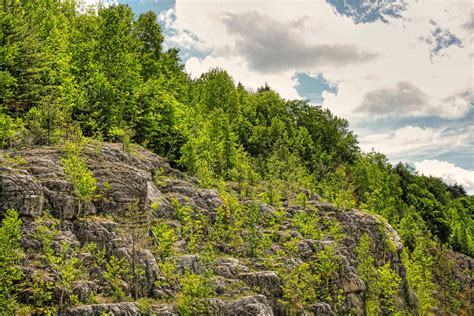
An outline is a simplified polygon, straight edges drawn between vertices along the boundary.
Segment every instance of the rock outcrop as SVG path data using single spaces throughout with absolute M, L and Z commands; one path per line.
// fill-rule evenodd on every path
M 190 206 L 194 211 L 212 219 L 216 211 L 224 203 L 216 190 L 200 188 L 195 179 L 171 168 L 164 159 L 138 147 L 134 147 L 131 153 L 124 152 L 119 144 L 96 144 L 86 146 L 82 154 L 87 158 L 88 166 L 97 180 L 97 197 L 83 208 L 83 214 L 77 215 L 78 206 L 72 186 L 62 167 L 61 158 L 63 154 L 59 148 L 43 147 L 10 153 L 19 163 L 10 163 L 0 160 L 0 214 L 9 209 L 16 209 L 23 218 L 23 246 L 27 253 L 39 252 L 41 247 L 33 237 L 37 219 L 45 215 L 50 220 L 59 221 L 57 242 L 63 240 L 77 249 L 92 242 L 105 251 L 107 257 L 114 256 L 131 261 L 133 256 L 135 268 L 141 270 L 135 295 L 155 299 L 170 299 L 179 292 L 179 284 L 171 284 L 163 277 L 159 259 L 146 246 L 138 242 L 132 243 L 133 236 L 123 224 L 120 215 L 135 206 L 142 212 L 134 220 L 141 223 L 151 219 L 167 220 L 171 226 L 180 229 L 173 200 Z M 412 310 L 414 302 L 410 301 L 405 284 L 405 268 L 401 261 L 402 244 L 396 231 L 379 217 L 356 210 L 340 210 L 329 204 L 319 202 L 316 195 L 309 202 L 322 219 L 337 222 L 346 238 L 336 245 L 336 253 L 341 259 L 342 266 L 334 284 L 344 298 L 341 302 L 341 312 L 364 315 L 363 296 L 366 286 L 357 273 L 357 258 L 355 250 L 362 236 L 366 233 L 373 242 L 371 252 L 378 266 L 388 263 L 403 281 L 398 294 L 399 309 Z M 217 257 L 212 270 L 216 282 L 215 297 L 210 300 L 210 309 L 214 315 L 283 315 L 287 313 L 277 301 L 283 296 L 281 275 L 265 268 L 260 258 L 242 258 L 241 254 Z M 137 304 L 128 302 L 77 306 L 67 309 L 65 315 L 77 316 L 100 315 L 104 313 L 115 315 L 139 315 L 143 313 Z M 72 292 L 83 302 L 92 294 L 102 295 L 104 290 L 103 270 L 92 266 L 89 280 L 77 281 L 72 285 Z M 327 245 L 335 245 L 335 241 L 330 239 L 316 240 L 302 238 L 297 247 L 297 257 L 287 259 L 288 265 L 299 263 L 314 256 Z M 200 254 L 182 253 L 172 258 L 176 269 L 173 273 L 203 273 Z M 315 301 L 306 308 L 306 314 L 323 315 L 336 315 L 329 303 Z M 172 303 L 150 305 L 152 315 L 178 315 L 176 306 Z M 276 235 L 283 239 L 302 236 L 287 220 Z M 287 206 L 285 210 L 288 219 L 300 212 L 309 212 L 305 207 Z M 79 253 L 80 261 L 85 265 L 93 265 L 94 256 L 91 252 Z M 259 206 L 262 216 L 273 217 L 276 211 L 270 206 L 263 204 Z M 464 263 L 465 270 L 473 269 L 472 258 L 454 258 Z M 177 240 L 173 246 L 178 250 L 183 248 L 185 240 Z M 151 236 L 144 230 L 139 237 L 144 240 Z M 129 283 L 125 288 L 132 294 L 132 287 Z M 35 269 L 32 262 L 26 269 Z M 241 204 L 250 203 L 242 199 Z M 473 285 L 465 281 L 466 286 Z

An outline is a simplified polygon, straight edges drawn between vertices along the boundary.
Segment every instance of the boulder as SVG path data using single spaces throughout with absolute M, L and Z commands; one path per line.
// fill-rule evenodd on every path
M 265 296 L 261 295 L 257 295 L 255 296 L 250 296 L 241 298 L 237 300 L 231 301 L 225 301 L 218 299 L 211 299 L 210 306 L 211 304 L 211 314 L 218 316 L 229 316 L 233 315 L 246 316 L 272 316 L 273 312 Z
M 258 272 L 243 273 L 239 274 L 238 278 L 245 282 L 246 284 L 252 288 L 258 288 L 260 293 L 273 297 L 277 297 L 281 295 L 281 281 L 276 272 L 272 271 L 256 271 Z
M 19 171 L 9 168 L 0 166 L 0 214 L 9 209 L 15 209 L 20 215 L 33 217 L 42 215 L 44 202 L 43 189 L 39 183 L 25 171 Z
M 320 316 L 334 316 L 336 315 L 332 310 L 331 306 L 327 303 L 315 303 L 308 306 L 307 310 L 315 315 Z

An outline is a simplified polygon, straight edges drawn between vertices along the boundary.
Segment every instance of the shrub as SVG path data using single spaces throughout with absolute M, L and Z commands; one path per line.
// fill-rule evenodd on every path
M 208 301 L 211 297 L 213 293 L 213 290 L 210 284 L 210 281 L 206 275 L 200 275 L 188 272 L 187 271 L 181 280 L 181 285 L 182 289 L 177 298 L 177 304 L 179 315 L 193 315 L 206 314 L 208 310 Z
M 160 258 L 165 258 L 173 255 L 173 245 L 178 239 L 175 233 L 174 229 L 165 223 L 158 223 L 151 227 L 152 233 L 156 240 L 157 245 L 155 249 L 157 254 Z
M 126 297 L 126 294 L 123 287 L 123 282 L 129 278 L 130 272 L 130 268 L 129 263 L 125 257 L 119 259 L 115 256 L 111 256 L 109 261 L 106 264 L 106 270 L 103 274 L 103 276 L 110 288 L 110 293 L 115 301 L 119 301 Z
M 88 168 L 86 159 L 80 156 L 80 148 L 75 144 L 68 142 L 67 141 L 64 147 L 65 155 L 62 160 L 64 171 L 71 181 L 76 199 L 78 203 L 78 210 L 77 217 L 81 216 L 84 203 L 92 201 L 96 187 L 96 180 L 90 169 Z

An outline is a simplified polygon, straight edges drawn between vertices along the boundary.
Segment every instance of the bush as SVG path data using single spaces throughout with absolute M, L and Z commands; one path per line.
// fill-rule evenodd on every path
M 165 258 L 173 255 L 173 245 L 178 239 L 175 233 L 174 229 L 165 223 L 159 223 L 151 227 L 152 233 L 154 235 L 157 244 L 155 248 L 157 255 L 161 258 Z
M 213 290 L 210 283 L 210 279 L 205 275 L 200 275 L 188 272 L 187 271 L 181 280 L 181 285 L 182 289 L 177 298 L 177 304 L 179 315 L 193 315 L 206 314 L 208 310 L 208 301 L 211 297 L 213 293 Z
M 127 296 L 123 287 L 123 282 L 129 278 L 130 274 L 130 268 L 129 263 L 125 257 L 119 259 L 115 256 L 111 256 L 109 261 L 106 264 L 106 270 L 103 274 L 103 276 L 110 288 L 110 293 L 116 302 L 120 301 Z

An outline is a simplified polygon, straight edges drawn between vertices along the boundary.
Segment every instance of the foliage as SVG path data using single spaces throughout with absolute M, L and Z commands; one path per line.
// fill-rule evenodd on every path
M 82 144 L 77 144 L 69 142 L 65 142 L 64 149 L 65 154 L 62 160 L 64 171 L 68 176 L 72 184 L 73 188 L 78 204 L 78 212 L 76 216 L 82 216 L 82 208 L 84 204 L 92 200 L 96 187 L 96 180 L 93 174 L 88 167 L 86 159 L 80 156 L 80 153 Z
M 151 229 L 153 235 L 157 244 L 155 249 L 158 256 L 163 259 L 169 257 L 173 255 L 173 244 L 178 240 L 176 235 L 174 229 L 165 223 L 158 223 L 153 225 Z
M 124 289 L 124 281 L 128 280 L 130 273 L 130 265 L 126 257 L 117 258 L 117 257 L 112 255 L 108 261 L 105 266 L 105 271 L 103 272 L 103 276 L 108 285 L 110 290 L 109 294 L 113 297 L 115 301 L 119 302 L 126 297 L 126 293 Z
M 198 211 L 194 211 L 190 206 L 186 206 L 182 205 L 176 200 L 171 200 L 172 204 L 176 210 L 177 216 L 181 223 L 181 236 L 186 240 L 186 244 L 187 248 L 190 252 L 194 252 L 205 234 L 206 220 L 205 216 Z
M 17 282 L 22 278 L 22 271 L 18 265 L 23 256 L 23 253 L 21 245 L 21 239 L 22 235 L 21 228 L 22 221 L 18 218 L 18 213 L 12 210 L 8 210 L 2 221 L 2 224 L 0 228 L 0 307 L 0 313 L 5 314 L 11 314 L 16 310 L 17 306 L 16 293 L 17 295 Z
M 327 246 L 318 252 L 315 259 L 289 266 L 287 268 L 276 265 L 272 267 L 278 271 L 283 283 L 282 287 L 283 297 L 290 306 L 290 310 L 294 310 L 295 312 L 316 301 L 322 301 L 327 302 L 336 307 L 340 298 L 335 282 L 341 269 L 341 258 L 336 255 L 334 246 Z
M 203 275 L 186 272 L 181 281 L 181 285 L 182 289 L 177 298 L 177 308 L 180 315 L 188 315 L 205 314 L 208 309 L 208 301 L 213 293 L 212 288 L 206 275 Z
M 18 135 L 21 130 L 23 126 L 22 121 L 19 119 L 15 120 L 8 115 L 3 113 L 0 107 L 0 148 L 12 147 L 14 140 L 20 135 Z
M 310 212 L 312 213 L 301 212 L 296 214 L 292 219 L 292 223 L 305 238 L 316 240 L 321 240 L 323 234 L 319 227 L 319 222 L 320 220 L 315 211 Z
M 434 298 L 434 292 L 437 290 L 433 278 L 432 269 L 433 271 L 433 262 L 434 258 L 431 254 L 429 241 L 425 239 L 418 239 L 414 250 L 411 254 L 405 250 L 402 257 L 403 263 L 407 270 L 407 280 L 410 287 L 415 293 L 418 299 L 419 304 L 418 306 L 421 314 L 429 314 L 434 306 L 436 306 L 436 302 Z
M 360 276 L 366 286 L 366 290 L 363 295 L 364 304 L 366 313 L 370 315 L 383 314 L 391 314 L 397 312 L 395 297 L 399 288 L 401 280 L 398 274 L 390 268 L 390 264 L 389 262 L 379 267 L 375 267 L 375 261 L 371 253 L 372 244 L 368 235 L 364 234 L 361 238 L 356 251 L 359 262 L 357 269 Z
M 52 295 L 47 293 L 50 291 L 53 283 L 60 289 L 59 308 L 61 311 L 66 307 L 76 303 L 77 299 L 72 294 L 72 282 L 78 280 L 82 273 L 82 267 L 78 258 L 78 249 L 72 248 L 71 244 L 63 240 L 59 242 L 55 241 L 59 233 L 53 226 L 40 223 L 35 229 L 34 236 L 41 243 L 42 251 L 42 258 L 45 270 L 51 271 L 55 278 L 48 280 L 48 275 L 37 275 L 36 282 L 33 280 L 36 285 L 37 295 L 41 297 L 45 300 Z

